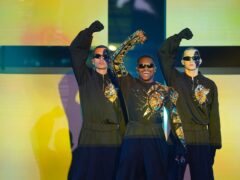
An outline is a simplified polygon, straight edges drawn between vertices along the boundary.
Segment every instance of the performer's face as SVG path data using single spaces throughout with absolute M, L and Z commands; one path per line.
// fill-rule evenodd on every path
M 104 54 L 104 52 L 105 48 L 97 48 L 96 50 L 95 48 L 94 54 L 94 58 L 93 56 L 92 62 L 96 69 L 107 69 L 108 67 L 108 63 L 106 62 L 106 58 Z
M 139 74 L 139 78 L 145 82 L 148 83 L 154 82 L 153 81 L 155 71 L 155 67 L 154 63 L 152 59 L 148 57 L 143 57 L 143 59 L 142 57 L 138 63 L 137 70 L 137 71 Z
M 188 50 L 185 50 L 184 53 L 182 61 L 182 65 L 183 64 L 185 69 L 192 71 L 197 70 L 200 64 L 201 64 L 201 60 L 199 55 L 196 50 L 192 49 Z

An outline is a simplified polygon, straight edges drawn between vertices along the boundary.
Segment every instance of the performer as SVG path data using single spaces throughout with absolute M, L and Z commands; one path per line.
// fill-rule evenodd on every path
M 181 141 L 178 151 L 179 155 L 184 153 L 184 136 L 182 131 L 181 122 L 176 110 L 175 105 L 178 94 L 171 88 L 154 81 L 154 76 L 156 69 L 152 56 L 145 55 L 138 58 L 136 67 L 139 77 L 137 78 L 132 77 L 127 71 L 123 62 L 123 58 L 127 51 L 133 47 L 136 43 L 143 42 L 146 38 L 142 31 L 137 31 L 127 39 L 117 51 L 113 54 L 113 67 L 114 71 L 118 77 L 120 87 L 123 94 L 128 114 L 128 122 L 124 139 L 121 152 L 119 168 L 117 174 L 117 180 L 139 180 L 150 179 L 152 180 L 167 179 L 167 175 L 166 171 L 167 165 L 167 157 L 168 153 L 167 144 L 162 126 L 164 109 L 165 107 L 167 109 L 170 115 L 171 123 L 174 130 L 174 133 Z
M 121 146 L 122 136 L 120 130 L 121 125 L 124 122 L 119 95 L 120 92 L 117 89 L 117 84 L 111 72 L 108 70 L 109 56 L 108 47 L 101 45 L 96 47 L 93 52 L 92 62 L 93 68 L 87 66 L 86 62 L 89 55 L 92 38 L 92 33 L 100 31 L 105 27 L 98 21 L 94 21 L 90 26 L 90 27 L 80 32 L 72 42 L 70 46 L 71 60 L 74 73 L 79 87 L 81 107 L 82 107 L 83 122 L 78 144 L 78 148 L 73 153 L 72 163 L 70 169 L 68 179 L 75 180 L 96 180 L 98 179 L 111 180 L 115 179 L 115 173 L 117 168 L 120 144 Z
M 220 126 L 219 109 L 217 88 L 214 82 L 202 75 L 199 69 L 202 62 L 199 51 L 195 48 L 188 48 L 183 52 L 182 63 L 184 67 L 184 73 L 180 73 L 174 66 L 177 50 L 182 39 L 191 39 L 193 35 L 190 29 L 186 28 L 179 33 L 168 38 L 162 45 L 159 51 L 159 55 L 161 60 L 160 62 L 164 76 L 168 85 L 173 87 L 179 94 L 179 98 L 177 102 L 177 108 L 181 119 L 183 123 L 183 128 L 187 146 L 187 163 L 189 163 L 191 176 L 191 180 L 210 180 L 214 179 L 212 166 L 213 166 L 216 149 L 220 149 L 222 147 Z M 172 179 L 176 180 L 178 175 L 183 180 L 186 165 L 177 167 L 181 169 L 175 169 L 176 171 L 180 171 L 180 175 L 176 173 Z

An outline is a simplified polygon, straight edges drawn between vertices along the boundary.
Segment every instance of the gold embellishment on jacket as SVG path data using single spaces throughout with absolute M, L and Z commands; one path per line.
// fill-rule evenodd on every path
M 172 110 L 172 122 L 176 124 L 179 123 L 181 123 L 181 120 L 175 107 L 173 107 Z
M 164 102 L 164 94 L 166 91 L 165 87 L 159 84 L 155 84 L 150 87 L 148 91 L 144 91 L 144 94 L 139 94 L 137 90 L 135 93 L 136 97 L 142 100 L 141 101 L 138 106 L 140 110 L 144 112 L 143 115 L 143 117 L 147 118 L 147 120 L 151 120 L 150 119 L 153 115 L 158 114 L 162 117 L 163 117 L 163 107 L 162 109 Z
M 170 119 L 172 123 L 171 124 L 172 128 L 174 131 L 176 135 L 184 147 L 186 147 L 185 138 L 184 139 L 184 134 L 182 126 L 182 122 L 176 108 L 176 103 L 178 98 L 178 94 L 173 88 L 169 87 L 168 92 L 170 96 L 170 117 L 171 117 Z
M 149 114 L 150 113 L 152 113 L 159 112 L 161 107 L 162 107 L 163 101 L 163 96 L 161 92 L 155 91 L 153 92 L 151 92 L 148 94 L 147 101 L 145 105 L 147 108 L 143 116 L 145 116 Z
M 134 48 L 135 45 L 139 43 L 143 43 L 146 39 L 146 36 L 145 36 L 143 31 L 142 30 L 138 30 L 135 32 L 126 39 L 114 53 L 111 58 L 113 60 L 112 65 L 113 70 L 118 77 L 126 76 L 128 73 L 125 66 L 124 65 L 123 59 L 126 54 L 129 50 Z
M 150 113 L 152 113 L 159 112 L 163 104 L 164 96 L 163 91 L 162 93 L 163 89 L 162 86 L 158 85 L 160 84 L 156 84 L 152 86 L 151 86 L 147 93 L 147 101 L 145 105 L 147 108 L 147 109 L 144 114 L 144 116 L 145 116 Z
M 111 83 L 107 83 L 109 84 L 105 87 L 104 92 L 105 97 L 111 102 L 114 103 L 117 98 L 117 92 L 113 84 Z
M 204 87 L 204 86 L 199 84 L 195 89 L 194 94 L 196 99 L 201 105 L 207 101 L 207 95 L 210 91 L 211 90 Z
M 182 145 L 186 148 L 186 144 L 184 136 L 184 134 L 182 126 L 179 126 L 175 131 L 176 134 Z
M 184 134 L 182 126 L 182 122 L 180 118 L 175 105 L 173 105 L 171 109 L 171 113 L 172 125 L 176 135 L 184 147 L 186 147 L 185 138 L 184 139 Z
M 151 86 L 148 91 L 144 91 L 144 94 L 140 94 L 138 90 L 133 91 L 137 97 L 140 101 L 139 105 L 139 109 L 144 112 L 143 117 L 145 117 L 148 121 L 154 115 L 158 114 L 163 119 L 163 108 L 165 105 L 169 111 L 170 116 L 169 120 L 171 121 L 171 126 L 174 132 L 174 133 L 178 138 L 184 147 L 186 147 L 185 139 L 184 138 L 184 134 L 182 126 L 182 122 L 176 108 L 176 103 L 178 98 L 178 94 L 173 88 L 162 85 L 159 83 L 156 84 Z
M 177 101 L 178 97 L 178 93 L 172 88 L 171 87 L 169 88 L 170 98 L 171 102 L 176 106 Z

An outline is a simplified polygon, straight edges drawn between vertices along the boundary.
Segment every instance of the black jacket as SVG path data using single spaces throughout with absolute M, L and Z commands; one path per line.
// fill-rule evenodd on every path
M 81 31 L 73 41 L 70 46 L 71 59 L 72 63 L 73 70 L 78 84 L 80 92 L 80 100 L 82 109 L 83 121 L 82 129 L 80 134 L 79 143 L 81 145 L 105 145 L 114 144 L 118 145 L 121 143 L 121 139 L 118 133 L 120 124 L 124 121 L 118 96 L 118 91 L 116 87 L 112 82 L 112 76 L 110 72 L 105 75 L 98 74 L 93 68 L 88 67 L 86 63 L 90 52 L 90 48 L 92 40 L 92 35 L 88 29 L 84 29 L 86 30 Z
M 140 79 L 132 77 L 129 73 L 128 75 L 119 78 L 119 82 L 121 90 L 123 94 L 126 106 L 128 113 L 128 127 L 132 126 L 132 127 L 136 127 L 134 133 L 134 130 L 130 131 L 129 127 L 126 133 L 127 136 L 154 136 L 159 137 L 164 136 L 162 126 L 164 119 L 164 107 L 166 110 L 170 117 L 170 123 L 175 131 L 173 132 L 177 132 L 177 128 L 181 133 L 181 121 L 176 110 L 176 103 L 178 96 L 177 92 L 171 88 L 163 85 L 157 82 L 147 83 L 142 82 Z M 184 142 L 184 135 L 180 133 L 176 135 Z M 153 127 L 156 126 L 156 128 L 149 131 L 148 127 Z
M 157 82 L 147 83 L 144 82 L 138 78 L 135 78 L 130 75 L 124 65 L 124 61 L 123 59 L 129 49 L 130 50 L 136 44 L 142 42 L 138 35 L 139 30 L 129 36 L 115 52 L 113 55 L 113 68 L 114 72 L 118 78 L 119 84 L 124 97 L 126 107 L 128 115 L 128 122 L 125 137 L 132 137 L 143 138 L 147 137 L 160 138 L 165 139 L 163 128 L 164 114 L 164 109 L 166 109 L 168 113 L 172 132 L 178 141 L 177 142 L 176 154 L 185 154 L 185 141 L 182 127 L 182 123 L 180 118 L 176 109 L 176 102 L 178 97 L 178 93 L 172 88 L 163 85 Z
M 177 102 L 177 108 L 181 119 L 183 123 L 184 134 L 186 139 L 186 144 L 209 144 L 209 143 L 217 148 L 221 148 L 221 142 L 220 121 L 219 114 L 218 95 L 217 88 L 214 82 L 204 76 L 200 72 L 196 77 L 192 78 L 188 76 L 184 73 L 180 73 L 174 66 L 176 54 L 181 40 L 178 35 L 174 35 L 166 40 L 163 44 L 159 51 L 159 55 L 161 60 L 160 62 L 164 76 L 168 85 L 174 88 L 179 94 L 179 98 Z

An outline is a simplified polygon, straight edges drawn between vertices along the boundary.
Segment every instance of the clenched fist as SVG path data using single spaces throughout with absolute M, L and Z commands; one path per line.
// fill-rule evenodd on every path
M 193 34 L 189 28 L 187 28 L 183 29 L 180 33 L 179 31 L 178 36 L 179 38 L 188 40 L 192 38 L 193 36 Z
M 91 33 L 98 32 L 104 29 L 104 27 L 102 23 L 99 21 L 97 20 L 95 21 L 90 25 L 88 29 L 89 29 Z

